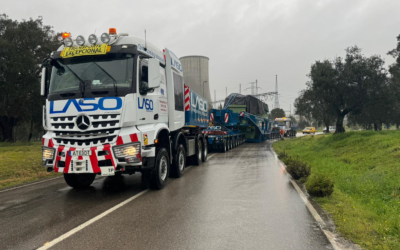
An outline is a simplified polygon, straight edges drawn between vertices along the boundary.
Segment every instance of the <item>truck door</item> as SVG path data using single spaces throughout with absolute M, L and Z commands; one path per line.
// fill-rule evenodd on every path
M 138 98 L 138 110 L 137 123 L 138 125 L 162 122 L 168 122 L 167 92 L 165 76 L 165 69 L 160 66 L 161 80 L 160 87 L 152 90 L 147 89 L 148 79 L 148 66 L 147 59 L 141 59 L 139 65 Z

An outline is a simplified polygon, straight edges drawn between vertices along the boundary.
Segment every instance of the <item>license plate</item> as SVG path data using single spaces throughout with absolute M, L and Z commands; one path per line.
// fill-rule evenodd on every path
M 92 151 L 90 150 L 78 150 L 76 151 L 69 151 L 69 156 L 90 156 L 92 155 Z

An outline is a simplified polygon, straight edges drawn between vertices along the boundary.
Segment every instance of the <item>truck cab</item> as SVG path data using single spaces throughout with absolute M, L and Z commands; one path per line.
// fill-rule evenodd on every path
M 108 33 L 104 33 L 99 37 L 93 34 L 86 39 L 82 36 L 78 36 L 73 40 L 71 34 L 63 33 L 59 40 L 61 45 L 57 51 L 53 51 L 43 63 L 41 93 L 47 99 L 43 111 L 43 123 L 46 133 L 43 137 L 42 163 L 48 170 L 63 173 L 67 184 L 75 188 L 87 187 L 92 183 L 96 175 L 109 176 L 139 172 L 157 189 L 163 188 L 169 175 L 170 170 L 180 177 L 179 172 L 183 172 L 187 157 L 195 155 L 186 154 L 191 137 L 184 134 L 185 120 L 183 71 L 179 59 L 168 48 L 162 51 L 150 43 L 138 38 L 132 37 L 125 33 L 117 34 L 116 29 L 111 28 Z M 178 157 L 186 158 L 179 163 L 173 158 L 178 151 Z

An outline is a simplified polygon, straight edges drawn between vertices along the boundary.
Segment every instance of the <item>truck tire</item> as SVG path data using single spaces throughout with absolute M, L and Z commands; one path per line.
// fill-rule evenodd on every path
M 202 160 L 202 145 L 201 138 L 199 135 L 196 139 L 196 144 L 195 155 L 191 156 L 191 163 L 194 165 L 199 166 L 201 164 Z
M 231 139 L 230 142 L 230 148 L 233 149 L 233 139 Z
M 171 169 L 171 177 L 179 178 L 182 176 L 186 166 L 186 152 L 184 146 L 181 144 L 179 144 L 177 148 L 176 152 L 174 156 L 172 165 L 170 171 Z
M 89 187 L 93 182 L 96 176 L 96 174 L 90 174 L 84 173 L 86 174 L 64 174 L 64 178 L 66 183 L 71 187 L 75 188 L 76 189 L 81 189 Z
M 204 137 L 202 141 L 203 141 L 202 159 L 202 162 L 206 162 L 208 157 L 208 144 L 206 139 Z
M 156 155 L 155 164 L 155 168 L 150 179 L 150 184 L 152 189 L 160 190 L 164 188 L 167 182 L 170 168 L 168 153 L 168 151 L 164 148 L 159 148 L 159 149 Z
M 226 141 L 224 141 L 222 147 L 222 151 L 224 154 L 227 150 L 226 145 Z

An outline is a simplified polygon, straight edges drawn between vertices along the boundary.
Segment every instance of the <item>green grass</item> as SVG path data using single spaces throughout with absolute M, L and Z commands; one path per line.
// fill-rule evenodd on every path
M 318 173 L 327 174 L 335 183 L 334 191 L 331 197 L 319 198 L 314 198 L 332 217 L 340 233 L 366 249 L 400 249 L 400 131 L 362 131 L 358 132 L 347 132 L 343 134 L 332 134 L 316 136 L 309 136 L 276 142 L 272 145 L 277 153 L 285 151 L 288 156 L 298 156 L 299 160 L 303 161 L 311 166 L 311 175 Z
M 41 142 L 33 142 L 31 143 L 0 143 L 0 189 L 17 185 L 58 175 L 54 173 L 48 173 L 41 163 Z

